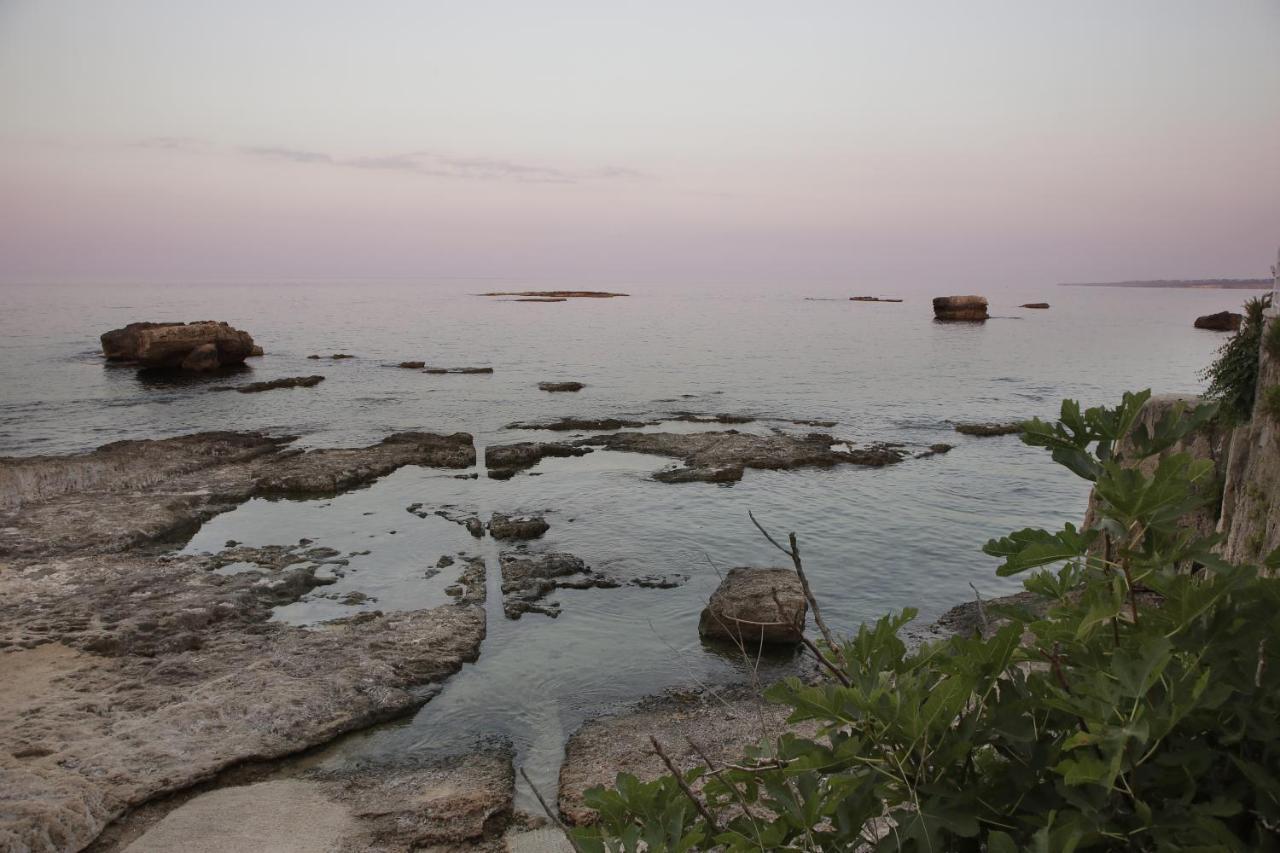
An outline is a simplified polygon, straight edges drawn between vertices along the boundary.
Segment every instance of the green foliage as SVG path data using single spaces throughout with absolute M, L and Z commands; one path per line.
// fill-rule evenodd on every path
M 1264 391 L 1260 402 L 1262 411 L 1274 421 L 1280 422 L 1280 386 L 1273 386 Z
M 1023 438 L 1095 484 L 1097 521 L 1088 529 L 1024 530 L 987 543 L 986 552 L 1002 559 L 1000 574 L 1028 573 L 1025 585 L 1041 602 L 1032 608 L 988 608 L 996 623 L 984 636 L 958 637 L 909 649 L 898 634 L 914 612 L 886 616 L 824 653 L 842 675 L 813 684 L 790 678 L 769 689 L 768 698 L 791 707 L 792 730 L 762 744 L 733 766 L 690 770 L 686 779 L 703 783 L 697 796 L 715 820 L 710 822 L 671 776 L 646 784 L 621 775 L 615 788 L 589 791 L 587 803 L 602 814 L 598 826 L 575 830 L 576 842 L 586 851 L 742 850 L 1013 851 L 1280 851 L 1280 667 L 1268 663 L 1280 650 L 1280 582 L 1250 566 L 1227 565 L 1210 552 L 1215 540 L 1179 527 L 1178 518 L 1198 506 L 1208 466 L 1170 448 L 1216 413 L 1213 404 L 1174 413 L 1150 429 L 1134 425 L 1147 394 L 1134 394 L 1114 408 L 1083 411 L 1068 400 L 1057 423 L 1031 422 Z M 1203 568 L 1191 574 L 1173 568 L 1189 559 Z M 1132 464 L 1161 455 L 1144 475 Z M 1280 550 L 1266 564 L 1280 568 Z
M 1205 395 L 1221 403 L 1223 416 L 1229 421 L 1239 423 L 1250 419 L 1253 411 L 1259 368 L 1259 360 L 1265 321 L 1264 312 L 1270 303 L 1270 294 L 1250 299 L 1245 305 L 1244 318 L 1240 329 L 1220 348 L 1214 361 L 1201 375 L 1209 384 Z M 1272 333 L 1267 340 L 1268 351 L 1275 357 L 1280 358 L 1280 332 L 1275 331 L 1277 324 L 1273 324 Z

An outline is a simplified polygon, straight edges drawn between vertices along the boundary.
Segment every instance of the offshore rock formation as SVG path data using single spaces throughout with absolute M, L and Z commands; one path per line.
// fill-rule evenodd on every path
M 753 649 L 760 644 L 797 644 L 803 636 L 807 610 L 807 604 L 798 574 L 792 569 L 738 567 L 729 570 L 701 613 L 698 629 L 701 637 L 729 640 Z
M 942 321 L 984 321 L 989 318 L 988 311 L 988 302 L 985 297 L 974 295 L 968 296 L 950 296 L 933 298 L 932 302 L 935 315 L 935 319 Z
M 542 601 L 546 596 L 558 588 L 585 589 L 594 587 L 609 588 L 620 586 L 619 582 L 591 570 L 583 560 L 571 554 L 554 552 L 534 553 L 507 551 L 500 554 L 504 614 L 510 619 L 518 619 L 525 613 L 533 612 L 555 617 L 561 612 L 559 603 Z
M 314 387 L 326 378 L 322 375 L 312 375 L 299 377 L 289 377 L 272 380 L 249 383 L 238 386 L 227 386 L 212 388 L 211 391 L 236 391 L 240 393 L 256 393 L 283 388 Z
M 581 390 L 585 387 L 585 383 L 574 381 L 557 382 L 545 381 L 538 383 L 538 388 L 543 391 L 555 393 L 560 392 L 577 392 Z
M 491 445 L 485 448 L 485 463 L 490 479 L 502 480 L 509 479 L 517 473 L 532 467 L 546 457 L 564 458 L 582 456 L 593 451 L 589 448 L 584 448 L 565 443 L 518 442 L 504 445 Z
M 243 363 L 246 358 L 254 354 L 255 346 L 252 336 L 247 332 L 235 329 L 225 322 L 200 321 L 191 323 L 135 323 L 101 334 L 103 353 L 107 360 L 135 362 L 143 368 L 178 368 L 200 372 Z
M 684 467 L 668 468 L 655 473 L 654 479 L 667 483 L 701 482 L 730 483 L 739 481 L 747 468 L 763 470 L 787 470 L 804 467 L 831 467 L 843 464 L 850 464 L 876 467 L 899 462 L 908 454 L 900 447 L 882 444 L 853 448 L 830 434 L 815 433 L 799 436 L 782 433 L 762 435 L 726 430 L 695 433 L 655 433 L 625 432 L 592 436 L 575 443 L 581 446 L 596 446 L 611 450 L 652 454 L 677 458 L 683 462 Z
M 987 437 L 1021 433 L 1023 431 L 1022 422 L 989 422 L 985 423 L 956 423 L 955 431 L 962 434 L 979 437 Z
M 1243 321 L 1243 314 L 1234 312 L 1223 311 L 1217 313 L 1198 317 L 1194 322 L 1194 328 L 1216 331 L 1229 331 L 1234 332 L 1239 330 Z
M 1028 309 L 1034 309 L 1045 310 L 1050 308 L 1049 303 L 1043 302 L 1037 302 L 1033 303 L 1027 303 L 1020 306 L 1020 307 Z
M 493 512 L 488 527 L 491 536 L 497 540 L 525 540 L 539 538 L 551 527 L 541 514 L 511 515 Z

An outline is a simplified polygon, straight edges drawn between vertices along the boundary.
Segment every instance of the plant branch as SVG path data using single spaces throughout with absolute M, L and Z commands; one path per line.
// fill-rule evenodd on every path
M 749 518 L 756 527 L 768 541 L 785 554 L 789 556 L 799 577 L 804 595 L 814 615 L 815 622 L 825 641 L 835 654 L 839 655 L 838 647 L 834 635 L 826 624 L 821 614 L 820 608 L 811 588 L 804 570 L 799 550 L 797 538 L 794 532 L 789 534 L 790 549 L 778 543 L 758 521 L 750 511 L 748 511 Z
M 696 795 L 685 780 L 682 773 L 678 770 L 654 735 L 650 735 L 649 739 L 656 753 L 672 775 L 685 796 L 690 800 L 707 823 L 713 835 L 719 834 L 720 830 L 714 817 L 703 802 Z
M 575 853 L 584 853 L 565 824 L 561 821 L 559 817 L 550 807 L 523 768 L 522 766 L 519 770 L 521 776 L 529 786 L 547 816 L 563 833 Z

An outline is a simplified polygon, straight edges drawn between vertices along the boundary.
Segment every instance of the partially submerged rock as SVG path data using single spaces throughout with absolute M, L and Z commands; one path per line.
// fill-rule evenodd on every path
M 570 416 L 547 422 L 516 422 L 507 424 L 506 429 L 516 429 L 561 431 L 588 431 L 615 430 L 627 428 L 637 428 L 654 424 L 656 422 L 607 417 L 603 418 L 583 418 Z
M 435 367 L 424 367 L 422 372 L 429 374 L 492 374 L 495 370 L 491 367 L 455 367 L 451 368 Z
M 792 569 L 739 567 L 730 569 L 712 595 L 699 620 L 699 634 L 705 638 L 728 640 L 750 649 L 762 644 L 797 644 L 803 638 L 807 606 L 798 574 Z
M 655 433 L 625 432 L 594 436 L 581 440 L 576 444 L 620 451 L 645 453 L 678 458 L 685 466 L 658 471 L 653 478 L 666 483 L 697 482 L 727 483 L 740 481 L 745 469 L 786 470 L 804 467 L 831 467 L 842 464 L 881 466 L 901 461 L 907 454 L 902 448 L 880 444 L 855 449 L 827 433 L 811 433 L 801 436 L 779 433 L 761 435 L 728 430 L 696 433 Z
M 869 296 L 855 296 L 849 298 L 849 301 L 862 302 L 875 302 L 898 303 L 904 302 L 901 298 L 888 298 Z
M 1043 302 L 1035 302 L 1031 303 L 1027 303 L 1020 306 L 1020 307 L 1028 309 L 1038 309 L 1042 310 L 1051 308 L 1050 307 L 1049 303 Z
M 212 391 L 236 391 L 240 393 L 255 393 L 282 388 L 313 387 L 323 381 L 325 377 L 321 375 L 313 375 L 309 376 L 292 377 L 249 383 L 244 385 L 213 388 Z
M 524 613 L 535 612 L 553 617 L 558 616 L 561 608 L 557 602 L 544 602 L 545 597 L 558 588 L 582 589 L 596 587 L 610 588 L 620 586 L 617 581 L 592 571 L 583 560 L 571 554 L 555 552 L 531 553 L 516 551 L 504 551 L 500 556 L 504 613 L 508 619 L 519 619 Z
M 585 387 L 584 383 L 575 381 L 555 382 L 545 381 L 538 383 L 538 388 L 543 391 L 556 393 L 557 392 L 577 392 L 581 390 Z
M 956 432 L 967 435 L 981 437 L 987 437 L 1014 434 L 1019 434 L 1023 432 L 1023 422 L 1018 420 L 1013 422 L 986 422 L 982 423 L 970 422 L 956 423 L 955 428 Z
M 1197 318 L 1194 323 L 1194 328 L 1216 331 L 1238 331 L 1242 324 L 1244 316 L 1240 313 L 1224 311 L 1213 314 L 1205 315 Z
M 464 557 L 465 564 L 456 582 L 445 588 L 445 593 L 463 604 L 483 604 L 487 598 L 486 581 L 487 567 L 484 559 L 478 556 Z
M 491 445 L 485 448 L 485 463 L 488 470 L 488 476 L 493 479 L 504 480 L 523 470 L 532 467 L 544 458 L 551 457 L 559 458 L 576 457 L 592 452 L 589 448 L 578 447 L 567 443 L 521 442 L 503 445 Z
M 552 290 L 549 291 L 487 292 L 479 295 L 494 297 L 501 296 L 530 297 L 541 300 L 552 299 L 562 300 L 574 298 L 609 298 L 626 296 L 630 294 L 613 292 L 580 290 Z
M 404 361 L 396 365 L 400 368 L 409 369 L 422 369 L 426 366 L 424 361 Z
M 550 527 L 541 514 L 509 515 L 494 512 L 488 525 L 488 530 L 495 540 L 527 540 L 537 538 L 543 535 Z
M 465 527 L 470 534 L 477 538 L 483 538 L 485 526 L 481 519 L 472 512 L 459 510 L 453 507 L 447 507 L 435 511 L 435 515 Z M 418 510 L 423 505 L 414 503 L 408 510 L 424 518 L 426 514 Z
M 109 360 L 134 362 L 145 368 L 182 369 L 201 372 L 241 363 L 254 352 L 255 346 L 252 336 L 247 332 L 233 328 L 225 322 L 200 321 L 191 323 L 135 323 L 104 333 L 101 337 L 104 356 Z
M 985 297 L 974 295 L 967 296 L 949 296 L 933 298 L 932 302 L 935 315 L 935 319 L 943 321 L 982 321 L 988 319 L 988 302 Z

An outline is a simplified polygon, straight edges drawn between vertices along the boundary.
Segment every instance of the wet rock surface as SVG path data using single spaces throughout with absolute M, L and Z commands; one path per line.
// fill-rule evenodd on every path
M 472 536 L 480 539 L 484 534 L 485 526 L 479 517 L 472 512 L 464 510 L 451 506 L 434 511 L 434 515 L 465 527 Z M 413 504 L 407 510 L 422 518 L 427 518 L 427 513 L 422 508 L 423 504 Z
M 1049 303 L 1043 302 L 1036 302 L 1023 304 L 1020 307 L 1028 309 L 1032 309 L 1045 310 L 1050 308 Z
M 540 537 L 551 527 L 541 514 L 510 515 L 498 513 L 494 513 L 487 527 L 492 537 L 497 540 L 527 540 Z
M 932 303 L 936 321 L 982 321 L 989 318 L 988 309 L 988 302 L 985 297 L 974 295 L 966 296 L 948 296 L 933 298 Z
M 699 634 L 705 638 L 728 640 L 750 649 L 762 644 L 798 644 L 803 636 L 807 611 L 807 604 L 798 575 L 792 569 L 739 567 L 728 571 L 702 611 L 699 622 Z
M 251 433 L 203 433 L 171 439 L 114 443 L 86 455 L 0 459 L 0 556 L 29 557 L 86 551 L 113 552 L 177 539 L 194 531 L 202 522 L 255 496 L 315 496 L 333 494 L 372 482 L 407 464 L 461 469 L 475 464 L 475 451 L 469 434 L 396 433 L 368 448 L 285 451 L 289 439 Z
M 463 604 L 482 604 L 487 600 L 486 579 L 487 568 L 483 558 L 476 556 L 464 557 L 465 564 L 456 582 L 445 588 L 446 594 Z
M 161 323 L 147 322 L 135 323 L 104 333 L 100 338 L 105 358 L 110 361 L 134 362 L 143 368 L 180 369 L 202 372 L 239 364 L 254 353 L 255 345 L 251 335 L 224 322 L 199 321 L 191 323 Z
M 557 382 L 544 381 L 538 383 L 538 388 L 543 391 L 555 393 L 564 392 L 577 392 L 586 387 L 584 383 L 575 381 Z
M 505 445 L 491 445 L 485 448 L 485 463 L 490 478 L 501 480 L 508 479 L 518 473 L 534 466 L 545 457 L 565 458 L 585 455 L 593 451 L 589 448 L 579 447 L 569 443 L 544 442 L 519 442 Z
M 1022 422 L 1016 422 L 956 423 L 955 431 L 962 434 L 979 437 L 988 437 L 1015 434 L 1019 434 L 1023 431 Z
M 788 470 L 805 467 L 831 467 L 843 464 L 881 466 L 900 462 L 908 453 L 898 446 L 880 444 L 855 449 L 827 433 L 811 433 L 799 436 L 782 433 L 763 435 L 727 430 L 686 434 L 625 432 L 594 436 L 575 442 L 580 446 L 592 446 L 619 451 L 645 453 L 676 458 L 684 462 L 684 467 L 665 469 L 656 473 L 654 479 L 668 483 L 699 482 L 730 483 L 739 481 L 747 468 L 763 470 Z
M 654 589 L 671 589 L 688 581 L 688 574 L 648 574 L 623 578 L 593 569 L 578 557 L 568 553 L 509 550 L 500 554 L 504 614 L 510 619 L 519 619 L 523 614 L 532 612 L 555 617 L 561 612 L 561 604 L 544 600 L 557 589 L 612 589 L 624 586 Z
M 433 374 L 492 374 L 495 370 L 491 367 L 456 367 L 448 368 L 427 366 L 422 369 L 422 373 Z
M 511 429 L 543 430 L 558 431 L 582 431 L 615 430 L 629 428 L 636 428 L 652 425 L 657 422 L 614 418 L 610 417 L 598 418 L 564 417 L 553 421 L 539 422 L 516 422 L 508 424 L 506 428 Z
M 424 361 L 404 361 L 396 365 L 400 368 L 407 369 L 421 369 L 426 366 Z
M 283 388 L 314 387 L 326 378 L 322 374 L 298 377 L 290 377 L 266 381 L 256 382 L 238 386 L 228 386 L 209 389 L 213 391 L 236 391 L 240 393 L 255 393 Z
M 561 608 L 558 602 L 544 602 L 545 597 L 558 588 L 583 589 L 595 587 L 610 588 L 620 586 L 619 582 L 591 570 L 583 560 L 571 554 L 554 552 L 534 553 L 506 551 L 500 555 L 504 614 L 510 619 L 519 619 L 524 613 L 534 612 L 554 617 L 558 616 Z
M 860 302 L 873 302 L 896 303 L 902 303 L 904 299 L 898 298 L 888 298 L 869 296 L 855 296 L 853 297 L 849 297 L 849 301 Z

